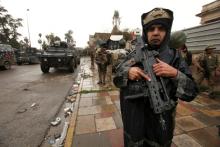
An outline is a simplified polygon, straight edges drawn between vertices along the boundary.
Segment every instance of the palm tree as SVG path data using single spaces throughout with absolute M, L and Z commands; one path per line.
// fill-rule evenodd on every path
M 11 45 L 13 46 L 11 47 L 19 48 L 20 46 L 19 42 L 17 40 L 20 35 L 21 37 L 21 34 L 17 32 L 17 29 L 20 27 L 22 27 L 22 19 L 20 18 L 14 19 L 8 12 L 4 7 L 0 6 L 0 41 L 3 43 L 7 43 Z
M 40 32 L 38 35 L 41 39 L 42 35 Z
M 25 48 L 28 48 L 29 46 L 29 40 L 26 36 L 25 38 L 24 36 Z
M 17 32 L 17 29 L 20 27 L 22 27 L 22 22 L 21 24 L 22 19 L 20 18 L 16 19 L 10 19 L 9 21 L 9 25 L 11 28 L 11 34 L 13 39 L 17 39 L 19 35 L 20 37 L 21 35 L 21 34 Z
M 42 34 L 40 33 L 38 34 L 39 38 L 38 42 L 40 46 L 40 49 L 42 49 L 42 38 L 41 40 Z
M 61 41 L 60 37 L 56 36 L 52 33 L 48 35 L 46 35 L 46 38 L 49 46 L 50 45 L 51 46 L 52 45 L 57 41 Z
M 73 44 L 74 40 L 72 34 L 74 33 L 72 32 L 74 31 L 70 30 L 66 33 L 65 34 L 65 39 L 68 45 L 69 43 L 69 45 Z

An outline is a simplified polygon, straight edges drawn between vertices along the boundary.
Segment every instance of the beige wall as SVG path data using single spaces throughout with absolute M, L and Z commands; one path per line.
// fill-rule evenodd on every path
M 204 23 L 212 22 L 218 20 L 220 20 L 220 1 L 218 0 L 215 1 L 210 3 L 203 6 L 202 9 L 201 13 L 200 13 L 195 16 L 201 17 L 201 24 L 206 24 Z

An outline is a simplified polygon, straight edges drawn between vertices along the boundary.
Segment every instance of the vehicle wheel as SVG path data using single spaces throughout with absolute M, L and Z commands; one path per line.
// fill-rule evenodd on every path
M 4 68 L 7 70 L 11 69 L 11 63 L 7 61 L 5 61 L 4 64 Z
M 41 69 L 43 73 L 48 73 L 50 68 L 49 66 L 42 64 L 41 65 Z
M 30 60 L 28 62 L 30 66 L 32 63 L 32 61 Z
M 17 62 L 17 65 L 22 65 L 22 62 Z
M 73 59 L 70 61 L 69 68 L 69 70 L 71 73 L 74 72 L 74 69 L 76 65 Z

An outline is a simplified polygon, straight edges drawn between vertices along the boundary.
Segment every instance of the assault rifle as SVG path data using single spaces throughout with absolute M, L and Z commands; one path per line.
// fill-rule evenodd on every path
M 151 81 L 146 81 L 144 87 L 145 90 L 142 90 L 147 93 L 145 95 L 149 97 L 151 107 L 154 111 L 154 113 L 159 114 L 163 113 L 164 111 L 169 110 L 175 105 L 173 99 L 172 101 L 168 95 L 164 81 L 165 80 L 161 77 L 156 76 L 154 72 L 153 73 L 153 69 L 152 65 L 156 63 L 157 63 L 156 58 L 154 57 L 158 57 L 159 53 L 157 51 L 153 50 L 145 50 L 142 56 L 142 63 L 144 67 L 144 70 L 145 74 L 149 74 L 148 75 L 151 79 Z
M 155 114 L 158 114 L 160 123 L 162 127 L 163 130 L 166 130 L 166 123 L 163 117 L 162 113 L 168 110 L 169 110 L 175 106 L 175 104 L 174 102 L 168 95 L 164 81 L 164 80 L 162 77 L 156 76 L 154 72 L 153 71 L 153 64 L 157 63 L 156 58 L 159 54 L 160 53 L 154 50 L 148 50 L 144 48 L 144 49 L 141 56 L 140 52 L 138 52 L 140 57 L 142 57 L 141 61 L 144 67 L 144 73 L 149 75 L 148 76 L 151 78 L 151 81 L 145 81 L 145 83 L 143 86 L 143 90 L 145 97 L 146 95 L 148 99 L 149 98 L 151 108 L 152 108 Z
M 166 129 L 165 121 L 163 118 L 162 113 L 173 108 L 175 106 L 175 102 L 169 97 L 167 92 L 165 83 L 163 78 L 155 75 L 153 71 L 153 64 L 157 63 L 156 58 L 159 54 L 157 51 L 153 50 L 148 50 L 145 48 L 142 49 L 140 48 L 136 50 L 136 57 L 141 58 L 140 62 L 141 62 L 144 68 L 144 73 L 148 75 L 151 79 L 151 81 L 144 80 L 136 81 L 130 81 L 133 82 L 129 84 L 128 87 L 126 94 L 124 94 L 124 98 L 127 99 L 134 99 L 143 98 L 148 98 L 150 103 L 150 106 L 153 110 L 155 114 L 158 114 L 161 125 L 164 130 Z

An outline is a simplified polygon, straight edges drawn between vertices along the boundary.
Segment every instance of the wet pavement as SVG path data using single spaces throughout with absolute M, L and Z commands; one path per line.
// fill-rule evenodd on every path
M 54 120 L 54 118 L 60 111 L 69 90 L 72 85 L 77 74 L 77 69 L 74 73 L 70 73 L 66 70 L 59 70 L 51 69 L 49 74 L 43 74 L 38 63 L 33 65 L 25 65 L 19 66 L 13 65 L 11 70 L 4 70 L 0 71 L 0 138 L 0 147 L 34 147 L 41 146 L 42 142 L 44 141 L 49 129 L 52 128 L 50 122 Z M 58 132 L 62 131 L 62 127 L 63 118 L 59 126 L 53 127 Z
M 67 137 L 72 139 L 67 141 L 64 146 L 81 147 L 123 147 L 123 126 L 120 111 L 119 94 L 118 90 L 114 87 L 101 86 L 97 84 L 98 79 L 97 78 L 97 69 L 91 70 L 90 67 L 90 62 L 89 58 L 84 58 L 83 62 L 82 67 L 84 71 L 84 77 L 81 81 L 81 95 L 79 95 L 75 108 L 75 112 L 72 116 L 72 127 L 70 127 L 72 134 L 68 134 Z M 175 147 L 220 147 L 220 140 L 219 131 L 216 126 L 220 124 L 220 98 L 211 99 L 207 97 L 206 93 L 201 93 L 195 100 L 189 103 L 180 101 L 177 107 L 176 120 L 176 127 L 174 133 L 173 143 L 172 146 Z

